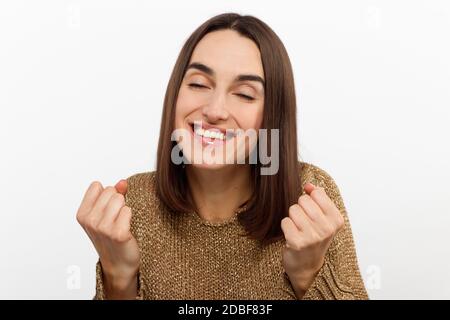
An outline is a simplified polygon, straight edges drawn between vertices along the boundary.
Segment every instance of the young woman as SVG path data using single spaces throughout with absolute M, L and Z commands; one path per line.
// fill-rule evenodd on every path
M 254 17 L 235 14 L 222 14 L 205 22 L 188 38 L 175 64 L 166 92 L 159 140 L 156 171 L 139 173 L 106 188 L 94 181 L 88 189 L 77 213 L 77 219 L 89 236 L 98 253 L 96 299 L 364 299 L 368 298 L 359 270 L 350 225 L 340 193 L 333 179 L 322 169 L 298 160 L 297 143 L 295 86 L 289 57 L 280 39 L 265 23 Z M 249 135 L 243 137 L 242 132 L 262 132 L 266 135 Z

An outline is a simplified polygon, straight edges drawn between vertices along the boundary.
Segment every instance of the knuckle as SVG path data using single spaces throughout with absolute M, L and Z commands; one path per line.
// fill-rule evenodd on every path
M 311 196 L 315 197 L 319 197 L 325 195 L 326 195 L 325 189 L 322 187 L 317 187 L 311 192 Z
M 295 204 L 290 206 L 288 212 L 289 210 L 289 217 L 292 218 L 293 216 L 298 214 L 300 209 L 300 206 L 297 204 Z
M 285 238 L 286 238 L 286 237 L 289 233 L 288 234 L 289 228 L 289 220 L 291 220 L 291 218 L 287 217 L 283 219 L 282 218 L 281 224 L 281 228 Z
M 305 205 L 309 200 L 309 195 L 305 195 L 307 194 L 300 196 L 298 202 L 300 203 L 298 204 Z
M 110 238 L 112 241 L 120 243 L 121 242 L 120 239 L 119 235 L 116 233 L 112 233 L 114 234 L 111 234 Z
M 76 219 L 78 223 L 82 226 L 86 223 L 85 222 L 84 218 L 80 212 L 78 212 L 76 216 Z
M 115 188 L 111 186 L 107 186 L 103 191 L 105 193 L 111 193 L 115 192 Z
M 328 219 L 329 220 L 325 220 L 327 221 L 326 228 L 327 232 L 328 230 L 328 233 L 334 233 L 336 228 L 335 223 L 334 225 L 333 221 Z
M 90 184 L 89 189 L 92 190 L 93 192 L 95 191 L 99 191 L 103 189 L 102 184 L 98 181 L 94 181 Z
M 121 209 L 121 213 L 130 214 L 131 216 L 132 211 L 131 213 L 131 208 L 128 206 L 124 205 Z
M 297 219 L 296 215 L 299 214 L 293 211 L 290 211 L 289 214 L 289 218 L 294 221 L 296 220 L 294 219 Z M 287 221 L 284 223 L 287 224 Z
M 331 225 L 329 225 L 326 229 L 325 235 L 325 239 L 329 239 L 330 238 L 334 236 L 332 235 L 334 235 L 336 231 L 334 227 Z
M 291 248 L 298 251 L 302 249 L 303 248 L 303 244 L 302 243 L 299 239 L 296 238 L 291 240 L 291 245 L 290 243 Z
M 120 193 L 116 193 L 112 195 L 107 204 L 107 206 L 108 210 L 112 208 L 113 208 L 118 205 L 120 206 L 124 204 L 124 197 Z
M 108 226 L 107 226 L 103 223 L 99 223 L 97 227 L 97 232 L 101 235 L 108 237 L 109 235 L 109 230 Z
M 335 230 L 332 224 L 330 223 L 325 223 L 323 227 L 320 235 L 322 240 L 327 239 L 333 235 L 335 231 Z
M 115 193 L 112 197 L 113 200 L 119 202 L 119 203 L 123 203 L 124 201 L 124 196 L 120 193 Z
M 325 237 L 320 235 L 317 233 L 313 233 L 311 236 L 311 244 L 317 244 L 322 242 L 325 238 Z
M 126 206 L 122 206 L 120 210 L 119 211 L 118 215 L 123 216 L 121 217 L 125 216 L 127 219 L 125 220 L 131 219 L 131 210 L 130 208 Z
M 86 226 L 90 228 L 91 230 L 96 231 L 97 231 L 98 227 L 98 223 L 97 218 L 93 217 L 95 216 L 91 216 L 86 219 Z

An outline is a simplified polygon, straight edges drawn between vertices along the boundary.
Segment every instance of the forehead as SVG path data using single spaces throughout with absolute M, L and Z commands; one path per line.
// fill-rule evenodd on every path
M 264 79 L 264 73 L 259 49 L 255 43 L 250 39 L 239 34 L 235 31 L 231 30 L 221 30 L 209 33 L 202 38 L 195 48 L 191 58 L 191 62 L 199 62 L 204 64 L 213 69 L 217 75 L 223 74 L 233 76 L 239 74 L 256 74 Z

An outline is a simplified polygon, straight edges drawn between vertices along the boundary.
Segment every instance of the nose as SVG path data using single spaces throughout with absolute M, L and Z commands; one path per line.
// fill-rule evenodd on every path
M 224 121 L 228 119 L 229 114 L 226 108 L 225 99 L 221 94 L 217 93 L 212 98 L 212 99 L 209 104 L 205 105 L 202 109 L 202 113 L 205 118 L 212 123 L 219 122 L 220 120 Z

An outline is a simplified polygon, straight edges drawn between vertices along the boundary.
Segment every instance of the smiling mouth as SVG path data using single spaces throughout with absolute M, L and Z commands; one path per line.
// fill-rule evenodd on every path
M 229 140 L 235 136 L 234 130 L 233 129 L 229 129 L 225 130 L 220 128 L 212 127 L 208 126 L 207 128 L 203 127 L 201 122 L 197 122 L 193 123 L 190 123 L 190 126 L 194 134 L 208 141 L 225 141 Z

